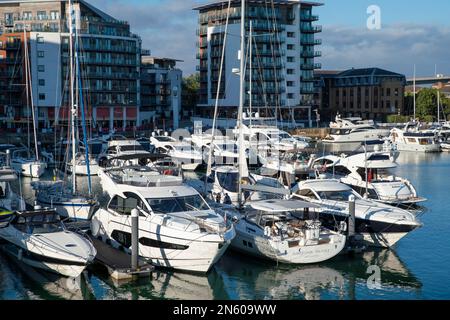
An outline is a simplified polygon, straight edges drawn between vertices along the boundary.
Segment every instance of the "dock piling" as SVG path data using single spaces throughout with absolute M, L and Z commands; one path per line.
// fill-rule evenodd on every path
M 139 265 L 138 263 L 139 257 L 139 210 L 134 208 L 131 212 L 131 216 L 132 224 L 131 222 L 132 230 L 132 249 L 131 264 L 132 270 L 137 270 Z

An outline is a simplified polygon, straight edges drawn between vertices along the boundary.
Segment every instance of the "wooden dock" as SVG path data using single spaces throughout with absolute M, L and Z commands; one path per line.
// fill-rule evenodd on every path
M 131 255 L 130 255 L 107 244 L 89 235 L 89 237 L 97 251 L 96 261 L 106 267 L 111 278 L 118 280 L 128 280 L 134 278 L 150 276 L 155 267 L 139 260 L 139 267 L 137 270 L 133 270 L 131 266 Z

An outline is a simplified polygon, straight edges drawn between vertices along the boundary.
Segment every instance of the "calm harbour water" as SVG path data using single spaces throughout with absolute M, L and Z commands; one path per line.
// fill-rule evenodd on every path
M 450 299 L 450 274 L 447 269 L 450 264 L 450 211 L 446 203 L 450 197 L 449 183 L 450 177 L 450 154 L 432 154 L 402 153 L 398 159 L 399 167 L 396 173 L 411 180 L 421 196 L 428 198 L 426 204 L 427 212 L 420 217 L 425 227 L 413 232 L 399 242 L 394 250 L 370 251 L 352 256 L 339 256 L 325 263 L 298 267 L 276 265 L 253 259 L 229 251 L 207 276 L 185 274 L 177 272 L 157 271 L 149 278 L 126 283 L 115 283 L 99 270 L 89 270 L 77 283 L 22 266 L 0 253 L 0 299 L 207 299 L 231 299 L 235 300 L 256 299 Z M 381 269 L 381 288 L 371 288 L 367 285 L 368 269 L 373 264 Z M 26 198 L 31 199 L 33 194 L 30 187 L 30 180 L 22 179 L 21 188 Z M 95 191 L 100 193 L 101 189 L 98 184 L 98 180 L 94 179 Z M 84 180 L 80 178 L 80 184 L 85 184 Z

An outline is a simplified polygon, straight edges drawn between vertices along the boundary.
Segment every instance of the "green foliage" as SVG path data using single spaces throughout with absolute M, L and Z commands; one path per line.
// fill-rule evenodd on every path
M 198 92 L 200 88 L 200 76 L 198 72 L 187 77 L 184 77 L 182 81 L 182 108 L 186 110 L 193 110 L 197 104 L 198 100 Z
M 428 88 L 424 88 L 417 93 L 416 102 L 416 113 L 420 120 L 430 122 L 437 118 L 437 89 Z M 444 118 L 442 111 L 443 109 L 445 115 L 450 115 L 450 99 L 446 98 L 444 94 L 440 93 L 441 113 L 441 118 Z
M 404 123 L 409 121 L 410 119 L 410 117 L 409 116 L 395 115 L 388 115 L 387 118 L 387 122 L 390 123 Z

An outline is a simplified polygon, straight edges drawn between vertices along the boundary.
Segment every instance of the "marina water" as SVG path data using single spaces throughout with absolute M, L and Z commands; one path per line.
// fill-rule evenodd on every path
M 427 210 L 420 218 L 424 224 L 422 228 L 413 232 L 399 242 L 393 250 L 372 250 L 351 256 L 343 255 L 321 264 L 302 266 L 285 266 L 252 259 L 230 251 L 219 262 L 206 276 L 158 270 L 153 273 L 152 277 L 126 283 L 115 283 L 101 270 L 89 270 L 78 280 L 65 279 L 21 265 L 0 253 L 0 299 L 207 299 L 346 299 L 450 299 L 450 274 L 447 267 L 450 263 L 450 241 L 446 240 L 450 231 L 450 214 L 447 203 L 450 197 L 449 183 L 450 179 L 450 153 L 434 154 L 402 153 L 398 160 L 397 174 L 411 180 L 417 188 L 420 195 L 429 199 L 425 204 Z M 21 178 L 20 183 L 14 186 L 17 192 L 21 191 L 28 202 L 33 198 L 33 192 L 30 185 L 31 179 Z M 102 194 L 98 179 L 94 179 L 94 193 Z M 86 178 L 79 178 L 80 186 L 87 188 Z M 51 174 L 45 178 L 51 180 Z

